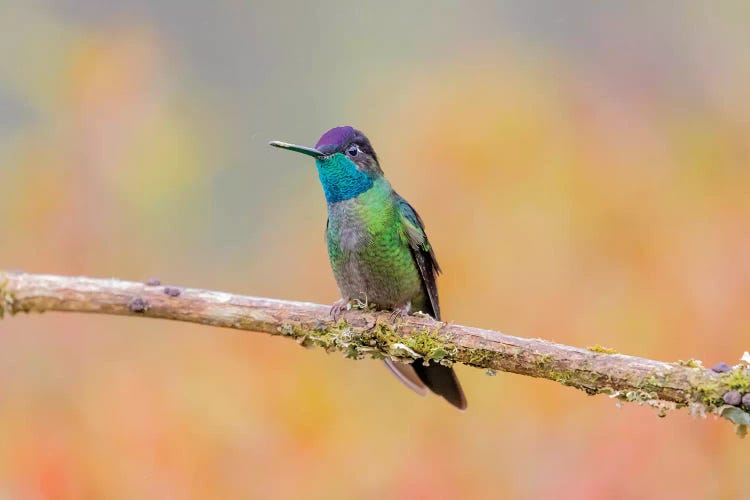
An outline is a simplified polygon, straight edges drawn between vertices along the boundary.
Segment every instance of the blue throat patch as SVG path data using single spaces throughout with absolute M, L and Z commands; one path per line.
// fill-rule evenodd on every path
M 374 182 L 373 177 L 369 174 L 358 169 L 356 165 L 342 153 L 336 153 L 321 160 L 317 159 L 316 164 L 320 180 L 328 203 L 334 203 L 353 198 L 363 193 L 371 188 Z

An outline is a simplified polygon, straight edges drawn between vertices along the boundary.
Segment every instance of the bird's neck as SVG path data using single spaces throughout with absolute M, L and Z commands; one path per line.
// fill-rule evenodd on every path
M 394 198 L 390 184 L 383 176 L 374 179 L 372 187 L 366 191 L 353 198 L 334 203 L 328 202 L 327 207 L 329 222 L 335 226 L 334 233 L 345 227 L 349 229 L 358 228 L 371 234 L 375 234 L 385 229 L 392 227 L 395 222 Z
M 324 165 L 321 161 L 316 162 L 320 181 L 322 185 L 326 199 L 328 203 L 335 203 L 357 197 L 361 194 L 371 189 L 375 183 L 375 176 L 359 170 L 351 161 L 342 155 L 340 157 L 329 159 Z

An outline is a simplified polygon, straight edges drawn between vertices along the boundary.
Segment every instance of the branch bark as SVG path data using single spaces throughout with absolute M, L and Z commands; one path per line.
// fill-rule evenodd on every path
M 430 317 L 411 316 L 392 322 L 389 312 L 349 311 L 336 323 L 329 317 L 329 307 L 317 304 L 260 298 L 191 288 L 179 288 L 117 280 L 30 274 L 21 272 L 0 272 L 0 315 L 26 312 L 65 311 L 167 319 L 271 334 L 292 338 L 302 345 L 322 347 L 328 351 L 340 351 L 350 358 L 396 358 L 405 362 L 439 362 L 445 364 L 460 363 L 489 370 L 503 371 L 547 379 L 594 394 L 608 394 L 619 399 L 654 406 L 663 414 L 669 409 L 687 407 L 696 412 L 727 413 L 722 398 L 729 389 L 750 392 L 750 369 L 741 365 L 726 373 L 718 373 L 705 369 L 697 361 L 672 363 L 619 354 L 602 348 L 579 348 L 537 339 L 520 338 L 494 331 L 434 321 Z

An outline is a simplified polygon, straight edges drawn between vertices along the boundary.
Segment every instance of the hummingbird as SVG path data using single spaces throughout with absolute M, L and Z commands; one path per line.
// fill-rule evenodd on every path
M 327 130 L 313 148 L 273 140 L 269 145 L 313 157 L 327 204 L 326 240 L 330 264 L 342 298 L 331 306 L 332 315 L 336 320 L 353 300 L 382 310 L 391 310 L 397 317 L 420 311 L 440 321 L 440 311 L 436 278 L 441 271 L 425 231 L 423 220 L 411 205 L 394 191 L 382 170 L 376 153 L 367 137 L 360 131 L 350 126 L 341 126 Z M 404 385 L 423 396 L 430 390 L 461 410 L 467 407 L 465 395 L 453 369 L 436 363 L 426 366 L 421 363 L 406 364 L 386 359 L 385 364 Z

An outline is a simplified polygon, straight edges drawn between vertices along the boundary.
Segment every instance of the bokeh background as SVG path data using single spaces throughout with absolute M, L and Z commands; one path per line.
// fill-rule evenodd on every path
M 132 279 L 160 278 L 165 283 L 328 303 L 338 298 L 323 245 L 325 206 L 312 161 L 267 147 L 270 138 L 312 144 L 329 127 L 351 123 L 369 135 L 394 186 L 420 210 L 445 273 L 439 282 L 445 320 L 582 346 L 598 343 L 631 354 L 670 361 L 693 358 L 734 363 L 750 345 L 750 14 L 747 2 L 432 1 L 330 2 L 7 0 L 0 4 L 0 267 L 38 272 Z M 354 362 L 265 335 L 143 319 L 47 314 L 13 318 L 0 322 L 0 498 L 749 498 L 750 451 L 728 422 L 690 417 L 684 410 L 659 420 L 655 411 L 577 392 L 552 383 L 458 366 L 470 407 L 461 415 L 436 397 L 418 398 L 395 381 L 377 361 Z

